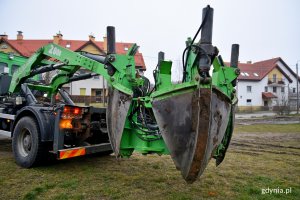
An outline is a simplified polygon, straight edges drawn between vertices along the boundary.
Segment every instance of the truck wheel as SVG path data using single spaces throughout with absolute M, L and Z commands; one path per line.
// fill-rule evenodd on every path
M 29 168 L 41 162 L 43 157 L 46 153 L 46 149 L 40 139 L 40 134 L 39 127 L 36 121 L 31 117 L 23 117 L 18 121 L 14 130 L 13 133 L 12 147 L 14 156 L 17 164 L 22 167 L 27 168 Z

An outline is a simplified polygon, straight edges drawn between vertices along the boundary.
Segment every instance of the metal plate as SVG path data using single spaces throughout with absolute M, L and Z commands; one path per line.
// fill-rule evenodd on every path
M 212 158 L 217 147 L 222 141 L 226 132 L 226 131 L 229 121 L 231 109 L 230 99 L 216 88 L 213 88 L 213 94 L 211 104 L 210 128 L 209 141 L 208 139 L 207 149 L 209 150 L 210 154 L 207 153 L 206 156 L 205 160 L 206 164 L 206 166 L 211 158 Z M 200 170 L 200 174 L 202 174 L 204 169 L 203 168 L 201 172 Z
M 231 107 L 231 113 L 229 117 L 229 121 L 226 130 L 226 132 L 222 140 L 222 142 L 225 148 L 221 154 L 219 155 L 221 156 L 216 157 L 216 166 L 220 165 L 223 161 L 224 159 L 228 148 L 231 140 L 234 128 L 235 120 L 235 114 L 236 104 L 233 104 Z
M 107 116 L 107 128 L 110 141 L 114 152 L 117 158 L 119 156 L 120 152 L 120 146 L 122 135 L 124 128 L 129 108 L 131 104 L 131 97 L 128 95 L 121 92 L 116 89 L 109 87 L 108 89 L 109 95 L 106 118 Z
M 171 156 L 176 166 L 181 172 L 184 179 L 189 183 L 194 182 L 198 176 L 202 174 L 209 161 L 212 156 L 214 150 L 221 141 L 224 135 L 227 124 L 230 107 L 229 99 L 223 94 L 216 89 L 204 88 L 201 89 L 197 89 L 193 92 L 182 93 L 177 95 L 168 97 L 161 99 L 155 99 L 153 102 L 153 109 L 156 120 L 162 133 L 163 138 L 171 154 Z

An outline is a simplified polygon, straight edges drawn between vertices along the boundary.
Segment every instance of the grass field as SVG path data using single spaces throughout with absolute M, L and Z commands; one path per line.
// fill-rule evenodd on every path
M 206 198 L 211 199 L 300 199 L 300 129 L 299 124 L 279 125 L 271 125 L 257 124 L 259 125 L 237 126 L 227 155 L 223 163 L 216 168 L 213 159 L 199 180 L 191 185 L 185 183 L 180 174 L 175 168 L 169 156 L 159 156 L 153 155 L 147 156 L 135 155 L 129 159 L 118 161 L 112 156 L 99 157 L 99 156 L 84 157 L 57 162 L 50 165 L 31 169 L 22 169 L 15 164 L 12 156 L 10 140 L 0 140 L 0 199 L 121 199 L 202 199 Z M 284 189 L 291 188 L 291 194 L 262 194 L 262 189 Z

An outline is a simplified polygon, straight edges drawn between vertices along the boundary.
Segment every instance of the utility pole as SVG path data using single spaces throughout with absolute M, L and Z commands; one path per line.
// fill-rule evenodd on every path
M 299 114 L 299 82 L 298 67 L 298 62 L 297 60 L 296 67 L 297 81 L 297 91 L 296 89 L 297 93 L 297 114 Z

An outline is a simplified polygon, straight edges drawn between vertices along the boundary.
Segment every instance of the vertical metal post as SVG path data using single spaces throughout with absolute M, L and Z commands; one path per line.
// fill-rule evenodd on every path
M 159 70 L 160 68 L 160 62 L 163 61 L 164 61 L 165 54 L 163 53 L 165 52 L 160 51 L 158 54 L 158 65 L 157 63 Z
M 239 53 L 239 44 L 232 44 L 231 55 L 231 59 L 230 66 L 236 68 L 238 67 Z
M 55 126 L 54 131 L 53 146 L 53 150 L 56 154 L 57 153 L 59 149 L 60 150 L 64 148 L 64 131 L 62 129 L 61 130 L 59 125 L 60 119 L 62 112 L 63 111 L 59 110 L 58 109 L 57 114 L 55 117 L 54 128 Z
M 107 54 L 115 54 L 116 52 L 115 37 L 115 27 L 111 26 L 108 26 L 107 29 Z
M 206 19 L 205 20 L 205 21 L 202 28 L 201 34 L 201 38 L 200 43 L 203 44 L 212 44 L 212 39 L 213 21 L 213 15 L 214 9 L 208 6 L 204 8 L 203 7 L 202 16 L 202 20 Z
M 101 75 L 102 79 L 102 85 L 103 83 L 102 90 L 102 96 L 103 106 L 105 107 L 106 104 L 105 99 L 105 83 L 103 75 L 102 77 Z
M 158 62 L 163 61 L 165 56 L 164 52 L 160 51 L 158 54 Z
M 109 54 L 115 54 L 116 52 L 115 35 L 115 27 L 111 26 L 108 26 L 107 29 L 107 54 L 110 55 L 109 60 L 111 62 L 113 62 L 115 59 L 116 58 L 112 55 Z M 112 76 L 113 76 L 116 70 L 112 65 L 107 65 L 107 70 L 109 75 Z
M 296 67 L 297 81 L 297 90 L 296 88 L 297 94 L 297 114 L 299 114 L 299 82 L 298 67 L 298 62 L 296 63 Z

